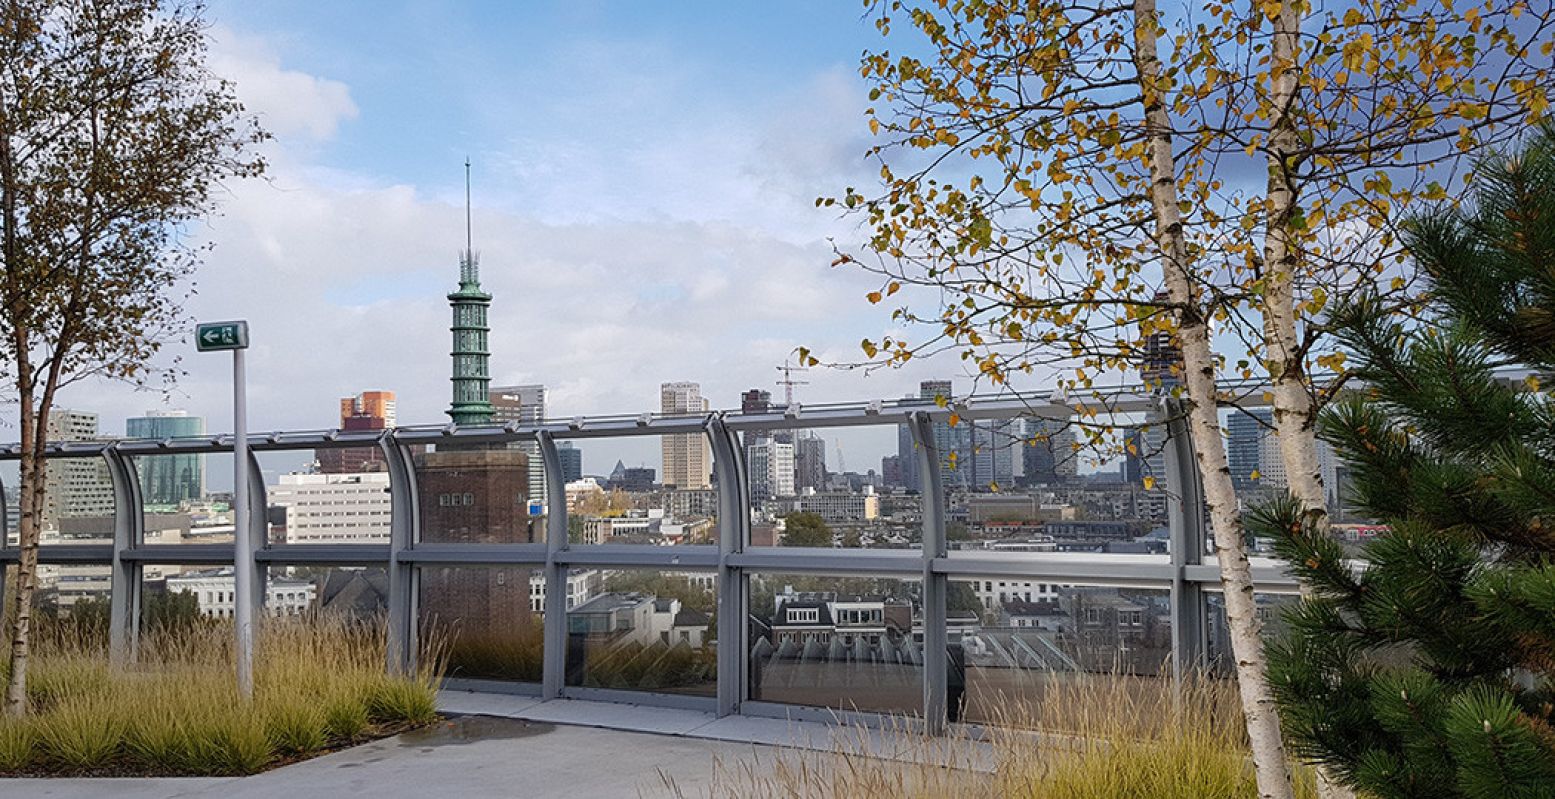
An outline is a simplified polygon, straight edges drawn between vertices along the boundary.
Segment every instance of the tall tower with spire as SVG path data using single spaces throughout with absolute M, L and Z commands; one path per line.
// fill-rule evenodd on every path
M 466 247 L 460 256 L 460 279 L 458 289 L 447 296 L 452 309 L 452 404 L 447 412 L 455 423 L 462 425 L 480 425 L 492 422 L 493 411 L 489 398 L 489 379 L 488 313 L 492 296 L 481 289 L 478 270 L 478 256 L 473 249 L 472 238 L 470 191 L 470 161 L 466 159 Z

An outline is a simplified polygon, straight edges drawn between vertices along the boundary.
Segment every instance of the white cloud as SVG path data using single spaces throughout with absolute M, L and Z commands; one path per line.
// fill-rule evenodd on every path
M 279 55 L 261 38 L 243 35 L 218 24 L 211 31 L 211 47 L 208 64 L 213 73 L 233 81 L 246 108 L 258 115 L 266 129 L 278 137 L 291 138 L 301 136 L 316 141 L 331 139 L 342 122 L 357 118 L 358 110 L 345 83 L 282 68 Z

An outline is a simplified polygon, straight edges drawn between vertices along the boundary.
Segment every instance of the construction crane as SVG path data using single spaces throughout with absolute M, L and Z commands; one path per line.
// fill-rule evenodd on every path
M 800 385 L 807 385 L 809 381 L 793 380 L 793 373 L 807 371 L 807 367 L 790 365 L 786 359 L 785 364 L 776 368 L 785 376 L 782 380 L 777 381 L 777 385 L 783 386 L 785 390 L 785 407 L 792 407 L 794 403 L 794 387 Z

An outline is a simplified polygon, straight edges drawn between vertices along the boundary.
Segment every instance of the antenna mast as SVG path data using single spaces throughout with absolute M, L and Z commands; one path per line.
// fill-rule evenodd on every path
M 465 164 L 466 170 L 466 223 L 467 243 L 466 254 L 472 253 L 473 247 L 471 213 L 471 162 L 467 156 Z

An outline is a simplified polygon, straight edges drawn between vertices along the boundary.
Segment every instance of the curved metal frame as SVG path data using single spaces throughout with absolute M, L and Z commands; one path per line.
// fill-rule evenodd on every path
M 950 580 L 994 576 L 1045 578 L 1057 582 L 1156 588 L 1170 591 L 1175 676 L 1204 661 L 1206 592 L 1218 586 L 1218 571 L 1200 558 L 1206 536 L 1191 444 L 1181 423 L 1169 424 L 1168 468 L 1170 555 L 1142 556 L 949 552 L 945 536 L 945 500 L 932 428 L 955 412 L 963 418 L 997 419 L 1021 415 L 1069 416 L 1080 405 L 1051 397 L 1046 402 L 975 401 L 949 409 L 918 401 L 806 407 L 783 413 L 593 418 L 497 428 L 427 427 L 383 431 L 257 434 L 250 437 L 250 494 L 255 508 L 265 508 L 265 489 L 254 452 L 349 446 L 377 446 L 383 451 L 390 475 L 391 515 L 388 544 L 290 545 L 266 541 L 264 514 L 253 514 L 255 558 L 260 568 L 301 564 L 342 565 L 386 564 L 389 577 L 387 670 L 403 674 L 417 668 L 417 586 L 422 565 L 537 565 L 545 570 L 545 598 L 542 696 L 614 699 L 710 709 L 721 715 L 803 715 L 812 709 L 749 700 L 746 611 L 752 572 L 854 574 L 922 580 L 925 654 L 923 673 L 923 728 L 937 734 L 948 726 L 946 597 Z M 749 546 L 752 500 L 740 434 L 772 430 L 906 424 L 915 439 L 924 500 L 921 551 L 811 549 Z M 566 588 L 569 570 L 582 567 L 714 570 L 719 604 L 717 700 L 567 688 Z M 571 544 L 557 440 L 687 434 L 705 434 L 712 446 L 718 494 L 717 546 L 643 547 Z M 409 447 L 419 444 L 501 442 L 537 440 L 547 480 L 546 542 L 494 545 L 422 544 L 415 463 Z M 48 457 L 97 456 L 107 459 L 115 497 L 113 544 L 50 545 L 39 552 L 42 563 L 106 563 L 112 569 L 111 636 L 115 663 L 133 659 L 137 639 L 143 564 L 231 564 L 232 545 L 146 545 L 135 455 L 232 452 L 230 435 L 193 440 L 68 443 L 51 447 Z M 1181 416 L 1171 400 L 1133 395 L 1109 400 L 1108 411 L 1164 411 L 1170 420 Z M 1275 564 L 1266 562 L 1254 566 L 1260 591 L 1294 592 L 1296 583 Z M 266 593 L 258 580 L 251 601 L 258 617 Z M 0 549 L 0 564 L 17 560 L 15 549 Z M 0 459 L 15 459 L 18 450 L 0 448 Z

